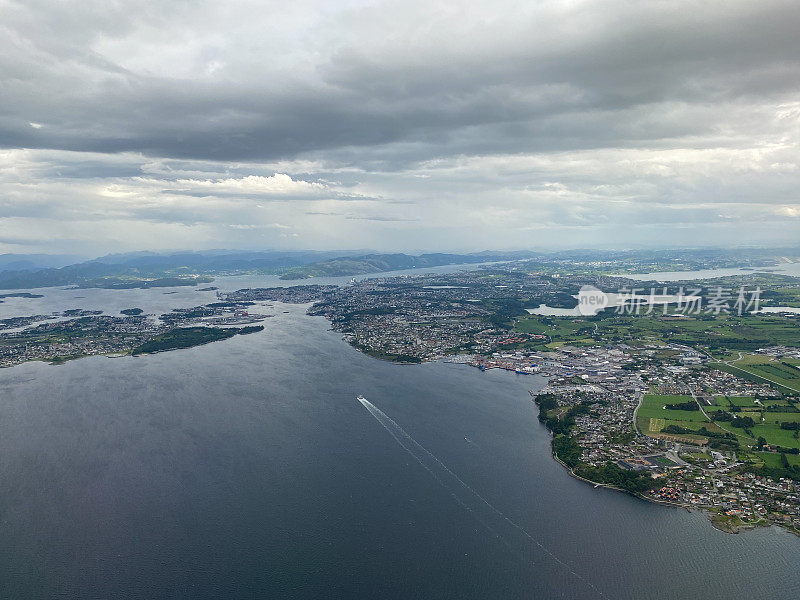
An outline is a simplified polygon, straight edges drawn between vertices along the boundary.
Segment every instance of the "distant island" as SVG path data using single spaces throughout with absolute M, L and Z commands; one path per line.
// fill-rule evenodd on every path
M 128 309 L 123 309 L 119 312 L 122 314 L 130 316 L 140 315 L 143 313 L 143 309 L 139 308 L 130 308 Z
M 81 288 L 104 288 L 119 289 L 189 285 L 212 282 L 215 275 L 268 274 L 280 274 L 293 267 L 326 259 L 350 255 L 356 252 L 336 251 L 208 251 L 204 252 L 186 252 L 160 253 L 144 252 L 110 255 L 95 259 L 59 267 L 13 270 L 0 266 L 0 289 L 23 289 L 60 286 L 75 286 Z
M 261 331 L 265 328 L 259 325 L 238 328 L 196 327 L 176 328 L 159 335 L 138 346 L 131 351 L 131 355 L 136 355 L 188 348 L 230 338 L 236 335 L 243 335 Z
M 18 298 L 42 298 L 44 295 L 25 292 L 16 292 L 10 293 L 0 294 L 0 299 L 11 298 L 17 297 Z
M 107 289 L 144 289 L 160 287 L 171 287 L 194 286 L 200 283 L 208 283 L 213 281 L 213 277 L 203 276 L 191 276 L 187 277 L 164 277 L 152 279 L 141 279 L 114 277 L 100 278 L 84 281 L 76 285 L 74 289 L 100 288 Z
M 345 276 L 394 271 L 398 270 L 433 267 L 458 264 L 475 264 L 489 262 L 517 260 L 530 257 L 531 253 L 495 253 L 483 252 L 471 254 L 447 254 L 441 253 L 423 254 L 417 256 L 399 253 L 395 254 L 371 254 L 360 256 L 335 258 L 306 265 L 292 268 L 281 275 L 282 280 L 294 280 L 315 277 L 322 277 Z
M 316 277 L 331 277 L 369 274 L 411 269 L 420 269 L 459 264 L 472 265 L 483 263 L 512 263 L 521 270 L 545 274 L 619 275 L 665 271 L 688 271 L 738 267 L 759 268 L 772 267 L 786 260 L 785 255 L 794 255 L 798 250 L 788 250 L 782 254 L 773 249 L 717 250 L 713 249 L 693 250 L 622 251 L 608 252 L 583 250 L 543 253 L 528 251 L 507 252 L 489 251 L 462 254 L 458 253 L 428 253 L 419 255 L 376 253 L 331 258 L 287 269 L 282 272 L 281 280 L 295 280 Z

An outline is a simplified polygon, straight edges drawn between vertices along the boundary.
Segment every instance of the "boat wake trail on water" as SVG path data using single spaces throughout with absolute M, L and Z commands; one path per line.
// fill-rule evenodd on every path
M 597 595 L 606 598 L 604 594 L 590 582 L 573 570 L 571 566 L 558 557 L 522 527 L 508 517 L 462 480 L 434 455 L 415 440 L 396 422 L 365 398 L 359 396 L 358 400 L 391 435 L 403 449 L 407 452 L 445 488 L 460 506 L 472 514 L 484 527 L 497 536 L 511 548 L 514 540 L 534 544 L 551 560 L 570 575 L 588 587 Z

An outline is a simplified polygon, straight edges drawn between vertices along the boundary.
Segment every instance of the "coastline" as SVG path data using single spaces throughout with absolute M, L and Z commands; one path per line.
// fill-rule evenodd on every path
M 755 522 L 734 523 L 731 518 L 721 517 L 720 513 L 708 506 L 688 504 L 653 498 L 648 495 L 631 491 L 606 483 L 592 480 L 575 473 L 573 468 L 569 467 L 561 458 L 557 456 L 553 447 L 554 434 L 544 421 L 539 420 L 547 429 L 550 436 L 551 457 L 565 469 L 569 475 L 596 488 L 601 487 L 628 494 L 642 500 L 662 506 L 685 509 L 689 512 L 698 511 L 705 514 L 712 527 L 722 532 L 730 534 L 737 534 L 743 531 L 754 530 L 759 527 L 776 526 L 800 537 L 800 532 L 793 528 L 784 526 L 779 523 L 770 522 L 762 518 Z M 537 394 L 531 390 L 528 391 L 538 411 L 542 410 L 536 400 Z
M 763 517 L 754 522 L 743 521 L 736 516 L 726 515 L 713 506 L 672 501 L 654 497 L 649 493 L 658 486 L 649 487 L 645 492 L 637 492 L 604 482 L 591 479 L 577 473 L 556 454 L 553 445 L 555 435 L 545 422 L 540 419 L 541 423 L 547 428 L 550 435 L 551 456 L 574 478 L 591 485 L 629 494 L 639 499 L 662 506 L 684 509 L 688 512 L 698 511 L 704 513 L 712 527 L 724 533 L 734 534 L 763 527 L 775 526 L 800 537 L 800 530 L 788 524 L 769 520 Z M 345 341 L 356 350 L 379 360 L 396 364 L 420 364 L 392 360 L 365 350 L 352 340 L 345 337 Z M 643 399 L 641 397 L 634 412 L 633 430 L 638 434 L 642 435 L 636 426 L 636 413 L 641 405 Z M 537 401 L 537 392 L 529 390 L 530 398 L 537 406 L 537 410 L 542 410 Z M 582 460 L 581 464 L 590 467 L 592 466 Z M 422 363 L 430 361 L 422 359 Z

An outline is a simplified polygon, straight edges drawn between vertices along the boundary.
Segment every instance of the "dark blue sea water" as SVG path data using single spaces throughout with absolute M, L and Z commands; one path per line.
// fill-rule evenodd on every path
M 345 344 L 324 319 L 304 315 L 305 307 L 275 304 L 264 332 L 191 349 L 135 358 L 87 358 L 59 366 L 31 363 L 0 371 L 0 598 L 195 598 L 526 598 L 735 599 L 800 597 L 800 539 L 774 527 L 732 536 L 713 529 L 702 514 L 653 505 L 617 492 L 594 488 L 572 478 L 550 457 L 548 432 L 539 424 L 527 390 L 543 385 L 542 379 L 439 363 L 416 366 L 396 366 L 364 356 Z M 362 393 L 406 434 L 384 425 L 354 398 Z M 171 298 L 149 289 L 139 300 Z M 106 292 L 80 290 L 83 296 Z

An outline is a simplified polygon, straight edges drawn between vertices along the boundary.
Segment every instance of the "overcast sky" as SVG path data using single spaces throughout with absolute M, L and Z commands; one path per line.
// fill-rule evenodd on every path
M 797 1 L 576 0 L 507 2 L 227 1 L 0 1 L 0 252 L 65 252 L 89 255 L 140 249 L 263 248 L 433 250 L 791 244 L 800 243 L 800 8 Z

